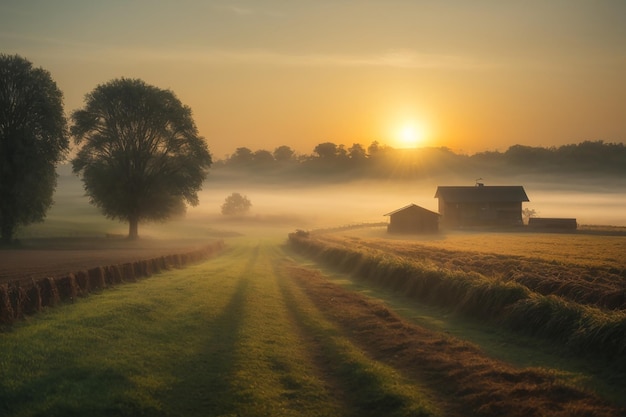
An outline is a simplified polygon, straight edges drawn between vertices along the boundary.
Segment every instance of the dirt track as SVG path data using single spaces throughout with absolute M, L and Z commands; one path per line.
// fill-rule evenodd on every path
M 68 273 L 106 265 L 118 264 L 173 254 L 187 252 L 200 247 L 210 242 L 194 240 L 148 240 L 128 241 L 124 239 L 88 238 L 70 238 L 66 239 L 42 239 L 24 242 L 20 247 L 0 250 L 0 283 L 17 280 L 21 281 L 46 277 L 58 277 Z

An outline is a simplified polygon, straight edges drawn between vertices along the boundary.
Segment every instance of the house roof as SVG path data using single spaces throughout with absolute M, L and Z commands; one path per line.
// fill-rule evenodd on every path
M 434 197 L 442 199 L 447 202 L 456 203 L 465 203 L 470 202 L 474 203 L 485 202 L 520 202 L 529 201 L 523 186 L 439 186 Z
M 435 216 L 440 216 L 440 214 L 429 210 L 415 204 L 410 204 L 408 205 L 403 207 L 389 213 L 383 215 L 386 216 L 390 216 L 403 211 L 408 210 L 413 210 L 417 209 L 422 211 L 428 214 L 437 215 Z

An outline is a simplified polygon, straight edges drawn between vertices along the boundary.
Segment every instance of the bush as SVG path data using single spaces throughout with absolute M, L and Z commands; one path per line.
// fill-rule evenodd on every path
M 221 213 L 224 215 L 241 215 L 247 213 L 252 205 L 249 199 L 239 193 L 233 193 L 227 197 L 221 207 Z

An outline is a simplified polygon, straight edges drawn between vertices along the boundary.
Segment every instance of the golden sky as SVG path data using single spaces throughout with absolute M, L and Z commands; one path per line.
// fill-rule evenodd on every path
M 457 0 L 332 0 L 207 1 L 197 0 L 1 0 L 0 5 L 0 53 L 19 54 L 49 71 L 64 94 L 67 113 L 82 106 L 84 95 L 100 84 L 119 77 L 139 78 L 158 87 L 172 89 L 183 103 L 191 107 L 201 135 L 205 137 L 214 156 L 220 159 L 240 147 L 271 150 L 280 145 L 289 145 L 300 153 L 311 153 L 316 144 L 329 141 L 348 146 L 356 142 L 367 145 L 375 140 L 398 148 L 423 137 L 419 146 L 447 146 L 456 151 L 506 150 L 510 145 L 555 146 L 587 140 L 626 141 L 626 0 Z

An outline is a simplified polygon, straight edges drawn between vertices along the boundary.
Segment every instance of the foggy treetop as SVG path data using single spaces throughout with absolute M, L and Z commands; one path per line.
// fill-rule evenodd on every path
M 298 155 L 289 146 L 283 145 L 271 151 L 263 149 L 254 150 L 244 147 L 237 148 L 235 152 L 214 164 L 218 172 L 254 172 L 256 176 L 308 179 L 331 177 L 337 180 L 363 178 L 390 178 L 405 179 L 422 178 L 436 174 L 483 175 L 559 174 L 577 176 L 601 176 L 618 177 L 626 174 L 626 146 L 622 143 L 607 143 L 600 140 L 547 148 L 515 145 L 503 152 L 495 151 L 480 152 L 472 155 L 458 154 L 446 147 L 406 149 L 396 149 L 373 142 L 366 147 L 358 143 L 348 147 L 330 142 L 321 143 L 315 147 L 312 154 Z

